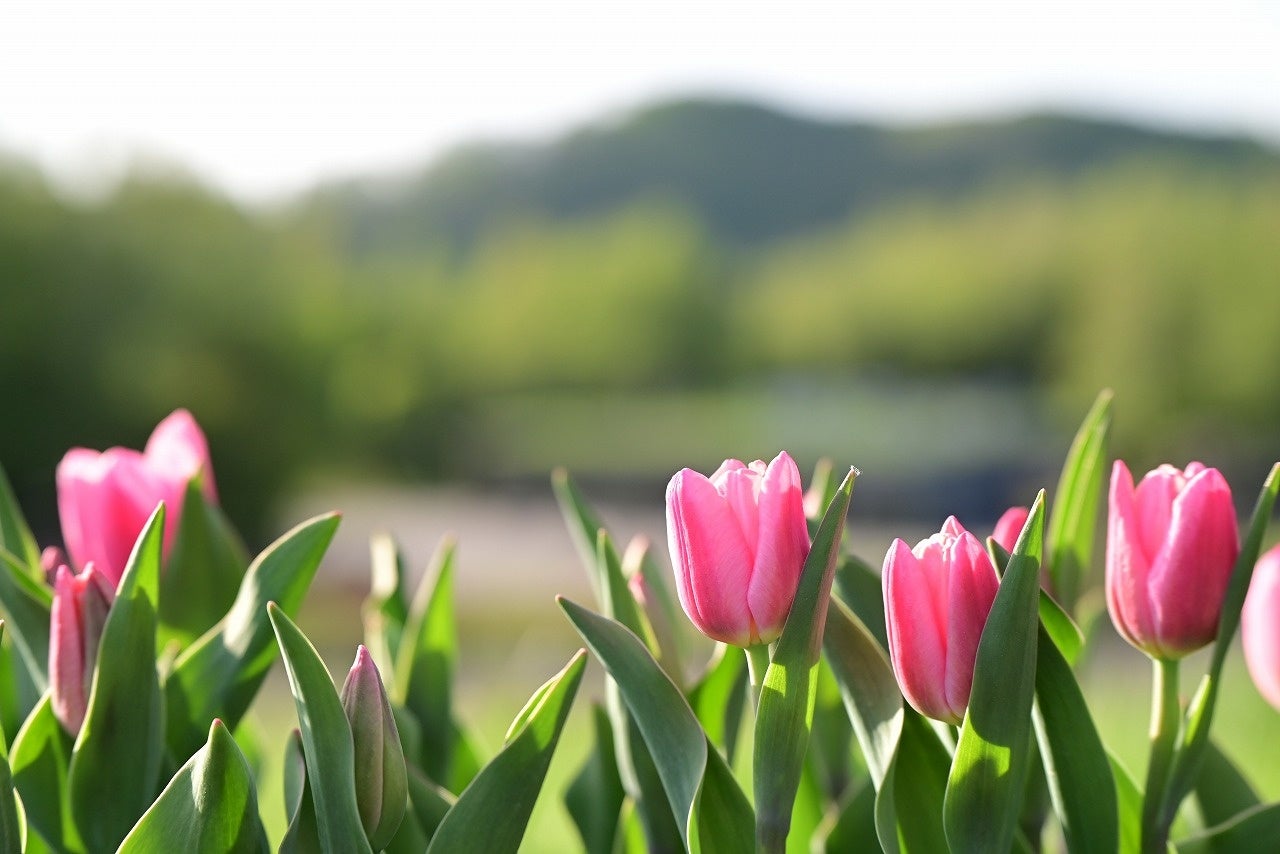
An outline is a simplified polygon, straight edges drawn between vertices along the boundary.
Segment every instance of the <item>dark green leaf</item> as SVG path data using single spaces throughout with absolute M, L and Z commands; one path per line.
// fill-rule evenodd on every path
M 1042 626 L 1037 649 L 1034 719 L 1036 736 L 1052 802 L 1071 852 L 1114 852 L 1118 844 L 1119 832 L 1114 780 L 1106 752 L 1089 712 L 1084 696 L 1067 661 Z
M 452 704 L 453 675 L 457 656 L 457 637 L 453 600 L 455 542 L 446 538 L 440 545 L 429 569 L 419 585 L 402 638 L 395 665 L 395 695 L 413 714 L 421 727 L 422 751 L 415 761 L 432 780 L 446 786 L 450 784 L 456 743 Z
M 1040 589 L 1038 609 L 1041 624 L 1068 664 L 1074 666 L 1085 645 L 1084 633 L 1071 617 L 1047 592 Z M 992 538 L 988 537 L 986 541 L 987 550 L 998 573 L 1002 576 L 1009 560 L 1009 553 Z
M 565 805 L 582 839 L 585 850 L 590 854 L 611 854 L 624 794 L 616 763 L 612 725 L 605 709 L 597 704 L 592 707 L 593 740 L 590 753 L 569 787 L 564 797 Z
M 869 779 L 864 779 L 850 788 L 840 802 L 831 808 L 816 832 L 811 850 L 832 854 L 860 851 L 875 851 L 879 846 L 875 825 L 875 807 L 876 791 Z
M 9 758 L 15 787 L 22 798 L 29 828 L 34 830 L 56 851 L 83 852 L 85 848 L 67 808 L 67 771 L 74 743 L 54 715 L 47 693 L 23 725 L 15 738 Z
M 1047 533 L 1045 558 L 1053 589 L 1069 609 L 1073 609 L 1082 588 L 1084 579 L 1091 563 L 1099 503 L 1107 461 L 1107 443 L 1111 421 L 1112 391 L 1107 389 L 1100 393 L 1082 423 L 1067 454 L 1054 497 Z
M 855 774 L 853 745 L 854 735 L 849 717 L 842 703 L 842 693 L 829 664 L 821 658 L 818 669 L 817 691 L 807 761 L 811 765 L 825 803 L 834 803 L 840 800 Z
M 745 657 L 740 649 L 719 643 L 706 672 L 689 694 L 689 702 L 710 741 L 724 752 L 727 761 L 732 764 L 741 723 L 746 704 L 748 676 Z
M 306 778 L 314 802 L 317 828 L 321 849 L 327 854 L 370 851 L 358 811 L 355 791 L 352 735 L 336 689 L 324 664 L 308 639 L 280 608 L 273 603 L 266 607 L 279 644 L 297 709 L 306 766 Z
M 306 764 L 301 734 L 298 729 L 293 729 L 286 743 L 283 772 L 284 804 L 288 825 L 279 849 L 279 854 L 318 854 L 322 851 L 318 833 L 314 802 L 307 779 Z
M 1005 571 L 979 643 L 971 695 L 947 785 L 943 819 L 948 842 L 956 851 L 1007 851 L 1013 845 L 1031 758 L 1031 710 L 1034 693 L 1037 651 L 1039 570 L 1043 547 L 1044 493 L 1039 493 Z
M 408 771 L 410 814 L 427 841 L 430 839 L 456 802 L 456 798 L 448 791 L 428 779 L 420 770 L 413 766 L 409 766 Z
M 103 629 L 86 715 L 74 747 L 67 778 L 71 815 L 89 851 L 114 850 L 156 796 L 163 753 L 163 707 L 156 665 L 157 602 L 166 509 L 160 504 L 143 529 L 129 559 Z
M 1179 854 L 1269 854 L 1275 850 L 1277 842 L 1280 838 L 1280 803 L 1255 805 L 1225 822 L 1186 839 L 1177 841 L 1174 846 Z
M 790 826 L 792 809 L 807 748 L 815 700 L 817 672 L 833 577 L 856 473 L 852 468 L 841 484 L 826 511 L 803 568 L 793 604 L 763 681 L 755 731 L 754 779 L 757 839 L 763 851 L 783 851 Z
M 944 800 L 951 757 L 928 722 L 911 708 L 905 708 L 903 714 L 903 723 L 896 753 L 883 784 L 876 797 L 876 826 L 880 842 L 885 851 L 900 851 L 906 854 L 944 854 L 949 850 L 943 824 Z
M 836 570 L 833 591 L 859 619 L 883 648 L 888 648 L 881 574 L 859 558 L 845 553 L 841 558 Z
M 560 507 L 570 534 L 582 560 L 598 602 L 602 604 L 599 577 L 596 571 L 597 535 L 605 526 L 586 500 L 575 482 L 564 468 L 556 468 L 552 474 L 553 490 Z
M 607 531 L 602 530 L 597 533 L 596 563 L 603 615 L 618 621 L 642 639 L 656 659 L 660 653 L 652 627 L 647 617 L 635 598 L 622 571 L 620 559 Z
M 584 671 L 586 660 L 585 651 L 579 651 L 565 668 L 537 691 L 516 718 L 503 749 L 476 777 L 445 816 L 434 834 L 429 851 L 442 852 L 482 851 L 497 854 L 517 851 Z
M 161 794 L 126 837 L 119 850 L 120 854 L 144 854 L 163 850 L 198 852 L 268 852 L 269 848 L 259 815 L 256 791 L 250 768 L 231 735 L 219 720 L 211 726 L 208 742 L 174 776 Z
M 7 630 L 29 673 L 42 694 L 47 686 L 47 671 L 52 595 L 48 587 L 32 578 L 26 571 L 20 560 L 7 552 L 0 552 L 0 615 L 6 622 Z
M 1207 746 L 1203 764 L 1197 778 L 1194 791 L 1205 825 L 1211 827 L 1225 823 L 1247 810 L 1257 806 L 1261 802 L 1255 790 L 1240 770 L 1220 749 L 1211 739 Z
M 1247 534 L 1229 581 L 1220 616 L 1218 630 L 1209 667 L 1189 705 L 1162 806 L 1163 815 L 1172 816 L 1181 802 L 1194 786 L 1208 747 L 1209 735 L 1225 660 L 1239 626 L 1242 607 L 1280 488 L 1280 462 L 1271 470 L 1259 494 Z
M 0 549 L 16 557 L 19 564 L 29 578 L 38 581 L 43 580 L 40 549 L 26 522 L 3 467 L 0 467 Z
M 248 564 L 244 546 L 219 507 L 205 498 L 197 478 L 187 484 L 175 541 L 166 563 L 164 581 L 160 591 L 159 614 L 163 632 L 161 640 L 176 639 L 183 647 L 202 635 L 222 617 L 233 604 Z
M 276 655 L 271 625 L 266 615 L 267 602 L 275 602 L 285 614 L 296 614 L 340 520 L 336 514 L 325 514 L 302 523 L 277 540 L 257 557 L 246 573 L 233 606 L 226 616 L 179 656 L 165 683 L 167 743 L 175 761 L 183 761 L 202 745 L 206 729 L 216 717 L 231 727 L 237 726 L 265 678 Z

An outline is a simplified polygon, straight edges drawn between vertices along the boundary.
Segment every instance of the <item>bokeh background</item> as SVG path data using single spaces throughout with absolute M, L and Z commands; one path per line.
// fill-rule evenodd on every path
M 303 624 L 342 662 L 357 640 L 369 531 L 390 528 L 420 568 L 444 531 L 460 535 L 464 694 L 495 744 L 509 715 L 575 645 L 549 597 L 588 592 L 550 498 L 548 471 L 567 465 L 624 537 L 643 532 L 662 549 L 661 492 L 672 471 L 790 450 L 806 469 L 822 455 L 862 469 L 853 510 L 854 545 L 875 564 L 893 536 L 916 540 L 954 512 L 976 531 L 1053 480 L 1073 429 L 1101 387 L 1117 391 L 1114 450 L 1137 470 L 1197 458 L 1225 470 L 1245 511 L 1280 443 L 1280 10 L 1245 0 L 1206 7 L 1124 4 L 788 4 L 785 15 L 747 5 L 407 4 L 162 4 L 133 0 L 122 4 L 17 3 L 0 16 L 0 459 L 43 542 L 58 541 L 52 470 L 68 446 L 142 445 L 152 425 L 178 405 L 191 409 L 209 434 L 223 506 L 255 548 L 310 512 L 337 507 L 348 515 Z M 1118 645 L 1104 619 L 1088 673 L 1099 687 L 1105 734 L 1136 767 L 1142 763 L 1144 662 Z M 1237 671 L 1233 734 L 1280 726 Z M 555 851 L 560 816 L 541 803 L 528 845 Z

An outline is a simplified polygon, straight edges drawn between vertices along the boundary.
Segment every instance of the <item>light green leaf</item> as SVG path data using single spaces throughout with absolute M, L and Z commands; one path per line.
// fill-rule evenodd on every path
M 306 766 L 306 778 L 314 803 L 317 829 L 321 850 L 327 854 L 370 851 L 358 811 L 355 790 L 352 735 L 336 689 L 324 664 L 308 639 L 280 608 L 273 603 L 266 607 L 281 650 L 297 711 Z
M 406 571 L 403 557 L 395 540 L 387 534 L 376 534 L 371 541 L 371 591 L 362 608 L 365 644 L 382 672 L 393 675 L 396 655 L 402 642 L 404 629 L 409 617 L 409 603 L 406 588 Z
M 86 715 L 73 749 L 67 780 L 71 815 L 89 851 L 114 850 L 155 798 L 163 755 L 163 707 L 156 665 L 157 604 L 165 514 L 162 503 L 151 516 L 134 546 L 103 629 Z
M 301 734 L 298 729 L 293 729 L 286 742 L 283 772 L 284 799 L 285 813 L 289 823 L 279 848 L 279 854 L 319 854 L 322 850 L 319 838 L 314 802 L 307 779 L 306 764 Z
M 1142 793 L 1132 776 L 1120 761 L 1108 750 L 1108 758 L 1114 782 L 1120 832 L 1120 854 L 1139 854 L 1141 850 L 1141 828 L 1143 801 Z
M 232 728 L 237 726 L 269 671 L 277 649 L 266 613 L 267 602 L 275 602 L 285 614 L 296 614 L 340 520 L 336 514 L 324 514 L 296 526 L 261 553 L 247 570 L 234 604 L 224 618 L 179 656 L 165 682 L 166 718 L 166 741 L 175 761 L 183 761 L 203 745 L 205 730 L 216 717 Z
M 579 651 L 559 673 L 541 687 L 517 716 L 504 748 L 476 777 L 445 816 L 436 830 L 428 851 L 443 852 L 483 851 L 498 854 L 517 851 L 558 742 L 563 725 L 580 684 L 586 661 L 585 651 Z
M 588 854 L 610 854 L 613 850 L 620 812 L 625 795 L 616 764 L 612 725 L 605 709 L 597 704 L 592 707 L 593 740 L 590 753 L 564 795 L 565 806 L 576 827 Z
M 602 662 L 618 686 L 621 695 L 651 754 L 686 846 L 693 850 L 752 851 L 753 847 L 750 831 L 754 824 L 750 806 L 717 751 L 711 747 L 697 719 L 683 696 L 636 636 L 620 624 L 560 597 L 557 601 L 598 659 Z M 706 800 L 699 800 L 706 786 Z
M 146 854 L 157 851 L 222 852 L 233 854 L 270 851 L 258 811 L 256 790 L 249 765 L 228 730 L 219 720 L 211 726 L 208 743 L 180 768 L 157 799 L 126 837 L 118 854 Z
M 971 695 L 947 785 L 943 819 L 949 845 L 956 851 L 1007 851 L 1013 845 L 1031 758 L 1031 710 L 1034 693 L 1037 653 L 1039 570 L 1043 547 L 1044 491 L 1037 498 L 1005 571 L 979 643 Z
M 814 707 L 817 670 L 833 578 L 856 472 L 852 468 L 841 484 L 826 511 L 803 568 L 791 610 L 764 677 L 757 716 L 753 767 L 757 841 L 764 852 L 783 851 L 791 822 L 791 814 L 807 748 Z
M 175 540 L 165 566 L 164 583 L 160 590 L 159 614 L 162 628 L 161 647 L 168 639 L 176 639 L 183 647 L 202 635 L 222 617 L 233 604 L 248 564 L 244 546 L 219 507 L 205 498 L 198 478 L 193 478 L 187 485 Z
M 877 833 L 884 851 L 900 851 L 904 854 L 944 854 L 949 850 L 943 824 L 944 800 L 951 757 L 930 724 L 911 708 L 905 708 L 903 714 L 903 724 L 895 755 L 881 789 L 877 793 L 875 809 Z
M 1280 803 L 1257 804 L 1225 822 L 1188 838 L 1175 842 L 1174 847 L 1179 854 L 1267 854 L 1275 849 L 1276 841 L 1280 839 Z
M 1040 589 L 1038 609 L 1041 624 L 1068 664 L 1074 666 L 1084 648 L 1085 640 L 1084 633 L 1072 618 L 1047 592 Z M 1009 553 L 992 538 L 988 537 L 986 541 L 987 550 L 998 573 L 1002 576 L 1009 559 Z
M 29 578 L 38 581 L 43 580 L 40 549 L 27 524 L 4 469 L 0 465 L 0 549 L 16 557 L 18 564 Z
M 31 577 L 19 559 L 6 551 L 0 553 L 0 616 L 6 621 L 7 631 L 27 670 L 41 693 L 47 688 L 47 672 L 52 594 L 47 586 Z
M 1222 668 L 1239 626 L 1242 607 L 1280 488 L 1280 462 L 1271 470 L 1259 494 L 1246 537 L 1230 577 L 1220 616 L 1217 635 L 1208 669 L 1189 705 L 1162 806 L 1162 815 L 1172 816 L 1182 801 L 1194 786 L 1208 747 L 1210 730 L 1222 677 Z
M 34 830 L 55 850 L 82 853 L 85 849 L 69 813 L 67 793 L 67 771 L 74 742 L 63 729 L 53 712 L 47 692 L 23 725 L 15 738 L 9 757 L 15 787 L 22 798 L 29 828 Z
M 1107 461 L 1107 449 L 1113 394 L 1110 389 L 1105 389 L 1098 396 L 1082 423 L 1067 454 L 1054 496 L 1046 539 L 1047 546 L 1045 556 L 1054 591 L 1069 610 L 1073 611 L 1091 563 L 1099 503 Z
M 422 749 L 415 762 L 433 780 L 442 785 L 450 785 L 457 738 L 452 708 L 452 685 L 457 653 L 457 636 L 453 601 L 455 542 L 447 537 L 439 546 L 430 567 L 420 583 L 403 634 L 395 665 L 395 695 L 413 714 L 421 727 Z
M 719 642 L 707 670 L 689 694 L 688 699 L 709 740 L 723 751 L 727 762 L 732 765 L 742 719 L 746 704 L 748 677 L 745 657 L 740 649 Z
M 601 591 L 596 570 L 597 535 L 605 527 L 565 468 L 556 468 L 552 474 L 553 490 L 572 539 L 577 549 L 592 586 L 597 602 L 601 602 Z
M 24 848 L 25 824 L 21 818 L 16 799 L 12 773 L 8 760 L 8 753 L 3 731 L 0 729 L 0 854 L 20 854 Z M 0 637 L 3 636 L 4 623 L 0 620 Z M 0 471 L 0 479 L 4 475 Z

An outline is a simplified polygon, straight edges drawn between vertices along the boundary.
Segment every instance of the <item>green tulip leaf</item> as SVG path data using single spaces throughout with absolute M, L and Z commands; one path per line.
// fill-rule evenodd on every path
M 412 817 L 416 825 L 428 841 L 432 837 L 444 818 L 456 803 L 455 795 L 431 781 L 420 770 L 413 766 L 408 766 L 409 797 L 411 809 L 406 818 Z
M 1142 792 L 1125 766 L 1112 754 L 1108 751 L 1108 758 L 1115 786 L 1115 792 L 1120 832 L 1119 854 L 1139 854 L 1141 850 L 1141 827 L 1143 803 L 1143 796 Z
M 1036 681 L 1039 575 L 1044 526 L 1044 491 L 1038 495 L 1006 569 L 979 642 L 971 695 L 948 780 L 944 809 L 944 824 L 949 845 L 956 851 L 1008 851 L 1013 845 L 1031 760 L 1031 712 Z
M 1280 462 L 1271 470 L 1259 494 L 1247 534 L 1229 580 L 1220 615 L 1217 636 L 1208 668 L 1189 704 L 1161 809 L 1163 816 L 1172 816 L 1185 796 L 1192 790 L 1208 750 L 1210 730 L 1222 677 L 1222 669 L 1240 623 L 1241 612 L 1280 488 Z
M 162 628 L 161 640 L 176 639 L 183 647 L 202 635 L 226 613 L 234 602 L 248 564 L 244 546 L 217 504 L 207 500 L 201 490 L 199 478 L 194 478 L 187 484 L 174 545 L 166 562 L 164 583 L 160 591 L 159 615 Z
M 259 689 L 277 654 L 266 605 L 274 601 L 285 614 L 296 614 L 340 521 L 336 514 L 325 514 L 304 522 L 281 537 L 256 558 L 244 576 L 234 604 L 221 621 L 179 655 L 165 683 L 167 745 L 175 761 L 183 761 L 203 745 L 206 729 L 216 717 L 231 727 L 236 728 Z
M 911 708 L 905 708 L 903 714 L 902 730 L 892 764 L 876 799 L 875 818 L 878 836 L 883 849 L 888 852 L 899 851 L 905 854 L 940 854 L 949 850 L 943 822 L 945 797 L 952 758 L 929 723 Z
M 319 854 L 322 850 L 319 838 L 314 802 L 307 779 L 306 762 L 299 729 L 293 729 L 286 742 L 283 771 L 284 803 L 288 824 L 279 848 L 279 854 Z
M 859 619 L 883 648 L 888 646 L 882 583 L 880 573 L 858 557 L 846 554 L 841 557 L 836 570 L 833 591 Z
M 755 730 L 754 779 L 757 841 L 764 852 L 784 850 L 808 743 L 816 696 L 817 668 L 830 598 L 830 592 L 857 469 L 850 469 L 827 508 L 803 568 L 791 609 L 763 680 Z
M 207 743 L 183 765 L 124 840 L 119 850 L 120 854 L 143 854 L 162 850 L 240 854 L 270 851 L 259 815 L 255 785 L 249 765 L 225 725 L 215 720 L 211 727 Z
M 740 649 L 719 643 L 705 673 L 689 693 L 688 700 L 709 740 L 723 751 L 727 762 L 732 764 L 736 749 L 740 727 L 746 705 L 748 676 L 745 657 Z
M 1226 823 L 1243 812 L 1259 805 L 1261 801 L 1256 791 L 1237 766 L 1225 755 L 1214 741 L 1210 740 L 1201 769 L 1196 781 L 1194 792 L 1205 825 L 1211 827 Z
M 279 607 L 271 602 L 266 608 L 282 654 L 297 710 L 306 767 L 306 778 L 314 803 L 317 831 L 321 849 L 326 854 L 370 851 L 357 807 L 354 773 L 353 744 L 351 730 L 329 672 L 310 641 Z
M 28 717 L 14 739 L 8 762 L 12 772 L 14 785 L 22 799 L 29 830 L 34 830 L 54 851 L 83 852 L 85 848 L 69 812 L 67 790 L 67 773 L 74 741 L 64 730 L 53 712 L 50 697 L 46 694 Z
M 1220 824 L 1185 839 L 1175 842 L 1173 846 L 1179 854 L 1260 854 L 1274 850 L 1276 841 L 1280 838 L 1280 803 L 1257 804 Z
M 1073 666 L 1083 651 L 1085 639 L 1083 631 L 1063 608 L 1046 591 L 1040 589 L 1038 609 L 1041 625 L 1066 661 Z M 986 541 L 987 550 L 998 573 L 1002 576 L 1009 559 L 1009 553 L 990 536 Z
M 597 571 L 597 536 L 605 526 L 588 502 L 576 483 L 564 468 L 556 468 L 552 474 L 553 490 L 570 534 L 589 578 L 597 601 L 601 602 L 601 592 Z
M 1107 461 L 1107 449 L 1111 420 L 1113 393 L 1108 388 L 1100 393 L 1084 419 L 1068 451 L 1053 500 L 1053 510 L 1048 523 L 1045 558 L 1053 590 L 1069 608 L 1074 608 L 1092 559 L 1099 504 Z
M 0 616 L 6 621 L 7 633 L 40 694 L 47 688 L 47 665 L 48 661 L 52 594 L 48 586 L 30 576 L 21 560 L 8 552 L 0 552 Z
M 396 698 L 411 711 L 421 728 L 421 753 L 413 758 L 432 780 L 446 786 L 450 785 L 457 741 L 457 729 L 452 712 L 452 688 L 457 656 L 457 635 L 453 603 L 455 542 L 446 538 L 438 548 L 431 566 L 420 583 L 404 629 L 394 668 Z
M 612 854 L 620 813 L 625 795 L 617 768 L 612 727 L 607 711 L 598 704 L 592 707 L 593 738 L 591 751 L 570 785 L 564 797 L 565 806 L 583 842 L 584 850 L 590 854 Z
M 67 777 L 71 815 L 89 851 L 114 850 L 155 798 L 163 754 L 163 705 L 156 665 L 157 602 L 166 508 L 161 503 L 149 519 L 131 553 L 104 626 L 85 718 L 74 746 Z
M 9 480 L 2 466 L 0 466 L 0 550 L 14 556 L 25 575 L 38 582 L 44 580 L 40 549 L 27 523 L 14 494 Z
M 435 830 L 428 852 L 514 852 L 518 849 L 585 669 L 586 651 L 579 651 L 560 672 L 539 689 L 517 716 L 507 737 L 505 746 L 461 794 Z
M 613 678 L 654 763 L 686 847 L 691 850 L 752 852 L 754 819 L 750 805 L 717 751 L 710 745 L 694 713 L 675 684 L 667 677 L 638 636 L 617 622 L 560 597 L 557 601 L 593 653 Z
M 371 544 L 371 589 L 362 609 L 365 644 L 381 670 L 387 673 L 394 673 L 395 656 L 401 645 L 404 631 L 409 618 L 409 601 L 406 589 L 406 569 L 402 554 L 394 539 L 387 534 L 374 535 Z
M 1119 832 L 1115 785 L 1106 751 L 1091 717 L 1083 694 L 1066 659 L 1042 626 L 1037 648 L 1035 683 L 1034 726 L 1051 800 L 1071 852 L 1115 852 L 1118 843 Z
M 852 785 L 840 801 L 830 808 L 816 832 L 810 850 L 831 854 L 842 854 L 855 851 L 875 851 L 879 846 L 875 824 L 875 804 L 876 790 L 869 780 L 865 779 Z

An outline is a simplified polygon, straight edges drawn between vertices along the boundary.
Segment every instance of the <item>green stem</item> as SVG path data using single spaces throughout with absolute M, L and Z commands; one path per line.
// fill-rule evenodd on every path
M 753 715 L 758 713 L 760 695 L 763 683 L 770 661 L 769 648 L 767 644 L 752 645 L 745 648 L 747 660 L 749 678 L 752 694 L 752 709 Z
M 1154 659 L 1153 664 L 1153 689 L 1150 737 L 1150 755 L 1144 793 L 1142 820 L 1142 851 L 1146 854 L 1165 854 L 1171 817 L 1167 818 L 1162 815 L 1162 806 L 1170 772 L 1173 764 L 1174 750 L 1181 714 L 1178 693 L 1179 663 L 1175 660 Z

